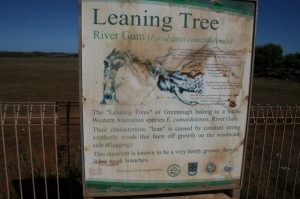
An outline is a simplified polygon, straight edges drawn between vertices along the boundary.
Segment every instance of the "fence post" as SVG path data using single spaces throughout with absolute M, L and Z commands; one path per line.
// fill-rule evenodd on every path
M 69 101 L 68 100 L 66 109 L 67 121 L 67 137 L 68 153 L 68 192 L 69 198 L 72 198 L 71 181 L 71 168 L 70 151 L 70 116 L 71 102 Z

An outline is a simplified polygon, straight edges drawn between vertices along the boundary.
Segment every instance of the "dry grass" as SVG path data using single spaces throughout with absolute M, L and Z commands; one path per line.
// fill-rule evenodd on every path
M 267 104 L 300 104 L 300 83 L 298 82 L 289 81 L 269 78 L 257 77 L 258 78 L 254 78 L 253 84 L 253 88 L 252 103 Z
M 0 101 L 78 101 L 79 93 L 79 84 L 78 59 L 72 58 L 0 58 Z M 267 103 L 271 104 L 275 103 L 284 104 L 291 104 L 300 103 L 300 83 L 289 81 L 258 77 L 253 80 L 253 88 L 252 103 Z
M 0 101 L 78 101 L 79 94 L 78 67 L 78 60 L 73 58 L 0 58 Z

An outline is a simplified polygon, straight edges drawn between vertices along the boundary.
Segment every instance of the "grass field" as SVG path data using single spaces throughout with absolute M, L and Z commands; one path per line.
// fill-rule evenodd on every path
M 0 101 L 40 101 L 78 101 L 79 95 L 79 84 L 78 59 L 72 58 L 0 58 Z M 252 103 L 273 104 L 273 103 L 286 104 L 291 104 L 300 103 L 300 83 L 282 80 L 258 77 L 260 78 L 254 78 L 253 85 Z

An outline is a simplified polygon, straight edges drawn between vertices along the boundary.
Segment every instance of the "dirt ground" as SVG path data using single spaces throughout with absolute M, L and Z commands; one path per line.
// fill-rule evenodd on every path
M 49 101 L 79 101 L 79 74 L 78 59 L 74 58 L 0 58 L 0 101 L 7 101 L 17 102 L 24 101 L 34 101 L 38 102 Z M 300 83 L 282 80 L 259 77 L 253 78 L 252 103 L 259 104 L 291 104 L 300 103 Z
M 78 101 L 79 93 L 78 59 L 72 58 L 4 58 L 0 58 L 0 101 L 24 102 L 31 101 L 35 102 L 70 101 Z
M 0 58 L 0 102 L 79 102 L 79 74 L 78 59 L 72 58 Z M 287 176 L 286 164 L 289 151 L 282 151 L 285 155 L 281 157 L 282 161 L 278 166 L 281 145 L 287 146 L 291 145 L 286 138 L 292 136 L 290 132 L 297 132 L 294 141 L 294 147 L 292 152 L 297 155 L 297 149 L 299 152 L 299 125 L 285 127 L 285 131 L 282 125 L 275 130 L 273 126 L 268 126 L 268 132 L 264 126 L 255 127 L 251 125 L 248 141 L 246 161 L 246 170 L 244 178 L 246 190 L 248 186 L 255 191 L 250 191 L 248 198 L 255 198 L 258 192 L 263 194 L 257 198 L 263 197 L 267 194 L 272 194 L 275 190 L 271 187 L 275 187 L 274 182 L 279 187 L 285 187 L 289 192 L 286 194 L 292 194 L 296 169 L 291 169 Z M 252 104 L 300 104 L 300 83 L 282 80 L 259 77 L 253 79 L 252 100 Z M 58 156 L 60 173 L 67 177 L 69 175 L 66 171 L 68 164 L 68 154 L 66 138 L 66 132 L 71 132 L 70 145 L 71 148 L 69 152 L 80 153 L 79 112 L 78 104 L 71 108 L 71 115 L 76 116 L 75 123 L 69 129 L 64 125 L 57 127 L 58 137 Z M 80 173 L 80 156 L 71 156 L 70 160 L 72 168 L 72 175 Z M 30 130 L 38 135 L 35 138 L 33 147 L 38 149 L 35 151 L 41 152 L 40 145 L 41 139 L 40 128 L 39 126 Z M 14 145 L 16 139 L 12 127 L 5 127 L 5 133 L 12 135 L 6 138 L 8 144 Z M 14 155 L 16 148 L 10 148 L 9 165 L 12 170 L 17 170 Z M 19 132 L 23 132 L 18 139 L 28 140 L 28 130 L 20 127 Z M 45 145 L 45 150 L 53 151 L 53 139 L 49 138 Z M 26 161 L 31 157 L 27 153 L 24 153 L 20 163 L 26 165 Z M 52 156 L 47 156 L 48 160 L 52 168 L 55 168 L 55 162 Z M 30 169 L 28 164 L 23 173 L 24 176 L 30 177 Z M 55 176 L 55 169 L 47 169 L 48 175 Z M 46 135 L 48 130 L 53 135 L 53 125 L 44 130 Z M 36 164 L 34 167 L 39 168 L 39 172 L 43 171 L 43 165 Z M 67 110 L 66 107 L 59 107 L 63 116 Z M 20 146 L 24 151 L 28 150 L 27 140 L 24 146 Z M 284 183 L 286 176 L 291 178 L 291 182 Z M 2 156 L 0 154 L 0 168 L 3 168 Z M 295 167 L 297 159 L 293 159 L 291 166 Z M 282 173 L 282 178 L 276 179 L 278 172 Z M 274 131 L 277 136 L 273 145 L 273 138 Z M 285 141 L 281 142 L 283 136 L 282 132 L 285 132 Z M 278 191 L 277 195 L 281 197 L 284 193 Z M 269 151 L 273 151 L 273 157 L 270 157 Z M 295 196 L 299 196 L 299 189 L 298 188 Z M 258 190 L 257 183 L 260 182 L 260 190 Z M 35 173 L 38 176 L 42 176 L 42 173 Z M 296 185 L 299 188 L 299 178 Z M 242 193 L 245 199 L 247 193 Z M 248 169 L 252 166 L 251 174 Z M 1 139 L 0 137 L 0 146 L 2 151 Z M 254 158 L 251 163 L 252 152 Z M 0 189 L 5 187 L 2 183 Z M 36 157 L 41 156 L 39 153 Z M 4 179 L 1 174 L 0 178 Z

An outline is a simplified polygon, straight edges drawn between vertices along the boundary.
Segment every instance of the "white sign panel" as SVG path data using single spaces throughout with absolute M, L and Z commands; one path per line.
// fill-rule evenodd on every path
M 240 186 L 248 108 L 255 18 L 255 7 L 253 3 L 223 0 L 216 3 L 208 1 L 125 1 L 81 0 L 81 79 L 84 181 L 85 195 L 134 194 L 160 192 L 164 190 L 174 191 L 189 188 L 236 187 Z

